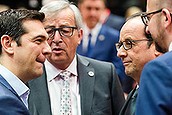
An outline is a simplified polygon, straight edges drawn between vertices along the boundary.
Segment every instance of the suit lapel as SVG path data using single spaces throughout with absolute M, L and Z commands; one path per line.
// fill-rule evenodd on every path
M 19 101 L 21 101 L 21 105 L 20 106 L 21 108 L 20 109 L 21 109 L 21 111 L 25 112 L 25 115 L 29 115 L 29 112 L 27 108 L 24 104 L 21 99 L 20 96 L 16 93 L 16 91 L 11 87 L 10 84 L 0 75 L 0 82 L 2 85 L 5 86 L 7 89 L 10 90 L 14 96 L 16 96 L 16 99 L 18 99 Z M 22 106 L 21 106 L 22 105 Z
M 38 113 L 40 113 L 42 115 L 51 115 L 51 109 L 49 96 L 47 83 L 45 69 L 45 65 L 44 67 L 44 72 L 42 76 L 30 82 L 29 83 L 29 87 L 33 90 L 31 90 L 32 92 L 30 93 L 33 93 L 31 97 L 31 98 L 35 98 L 30 100 L 34 101 L 33 100 L 37 102 L 35 104 L 38 109 L 37 108 Z
M 2 84 L 7 88 L 14 94 L 21 100 L 17 93 L 15 91 L 5 79 L 0 75 L 0 83 Z
M 136 86 L 129 94 L 126 101 L 125 102 L 121 110 L 119 115 L 127 115 L 127 112 L 128 108 L 126 108 L 130 105 L 128 105 L 132 98 L 132 97 L 136 90 Z M 129 112 L 129 111 L 128 110 L 128 112 Z
M 79 91 L 81 98 L 81 114 L 84 115 L 85 113 L 90 114 L 91 110 L 92 103 L 93 97 L 94 85 L 95 77 L 94 72 L 94 68 L 93 68 L 89 66 L 89 62 L 86 60 L 81 59 L 78 55 L 78 65 L 77 69 L 78 68 L 79 84 Z

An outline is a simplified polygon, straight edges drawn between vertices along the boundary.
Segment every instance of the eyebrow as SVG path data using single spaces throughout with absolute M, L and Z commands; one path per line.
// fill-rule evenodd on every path
M 45 29 L 51 28 L 55 28 L 55 26 L 46 26 Z
M 48 39 L 46 36 L 42 35 L 38 35 L 32 38 L 33 40 L 39 38 Z

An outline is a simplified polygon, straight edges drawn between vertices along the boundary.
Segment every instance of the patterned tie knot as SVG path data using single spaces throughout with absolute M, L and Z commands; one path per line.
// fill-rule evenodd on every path
M 71 74 L 70 72 L 65 70 L 66 71 L 63 71 L 59 74 L 61 78 L 65 81 L 69 81 Z

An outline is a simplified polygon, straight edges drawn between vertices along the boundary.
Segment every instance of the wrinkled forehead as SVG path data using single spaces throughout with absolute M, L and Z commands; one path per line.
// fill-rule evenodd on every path
M 125 40 L 125 39 L 130 37 L 131 38 L 137 38 L 144 37 L 145 26 L 142 21 L 140 16 L 133 18 L 129 20 L 125 23 L 121 29 L 120 34 L 120 40 L 123 40 L 121 41 Z
M 75 25 L 75 19 L 73 11 L 71 9 L 67 8 L 68 9 L 64 9 L 60 11 L 55 13 L 55 14 L 47 16 L 44 21 L 45 22 L 43 22 L 45 26 L 48 25 L 55 25 L 53 26 L 65 25 L 69 26 L 70 25 Z

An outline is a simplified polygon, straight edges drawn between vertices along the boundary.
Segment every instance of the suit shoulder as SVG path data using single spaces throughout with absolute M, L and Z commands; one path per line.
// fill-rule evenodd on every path
M 113 28 L 106 25 L 102 25 L 102 31 L 105 31 L 106 33 L 119 36 L 119 31 L 118 30 Z
M 8 102 L 13 103 L 15 102 L 16 105 L 17 101 L 19 103 L 21 103 L 21 100 L 13 93 L 11 92 L 13 91 L 11 91 L 6 87 L 2 84 L 0 82 L 0 92 L 1 90 L 0 97 L 0 103 L 3 103 L 4 101 L 4 105 L 8 100 Z M 7 103 L 7 105 L 8 105 L 8 104 Z M 12 106 L 13 106 L 13 105 L 12 104 Z
M 172 56 L 172 52 L 168 52 L 160 56 L 149 62 L 147 63 L 150 64 L 157 64 L 161 65 L 164 64 L 168 65 L 172 65 L 172 61 L 170 61 Z
M 13 93 L 6 87 L 2 84 L 0 82 L 0 92 L 1 90 L 0 96 L 5 96 L 3 95 L 8 96 L 12 96 Z
M 114 65 L 110 62 L 102 61 L 94 59 L 87 57 L 79 55 L 79 58 L 83 60 L 81 61 L 88 61 L 90 64 L 104 66 L 104 67 L 107 66 L 112 66 Z

